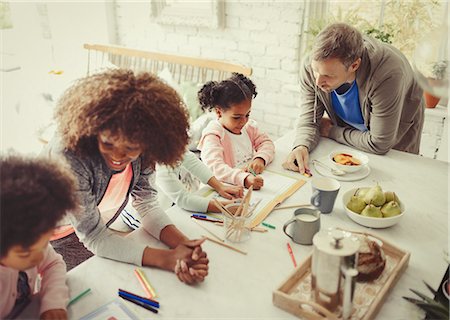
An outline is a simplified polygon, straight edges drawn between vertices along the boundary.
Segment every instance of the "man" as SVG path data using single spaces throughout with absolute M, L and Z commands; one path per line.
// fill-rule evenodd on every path
M 306 58 L 301 72 L 300 81 L 302 98 L 293 149 L 283 165 L 285 168 L 302 173 L 309 172 L 309 154 L 318 144 L 320 136 L 333 139 L 340 143 L 354 147 L 363 151 L 379 154 L 384 154 L 393 149 L 418 154 L 424 115 L 423 92 L 414 78 L 410 64 L 402 53 L 390 45 L 378 41 L 369 37 L 363 37 L 361 33 L 352 26 L 342 23 L 335 23 L 324 29 L 316 38 L 310 58 Z M 330 118 L 322 118 L 325 110 Z

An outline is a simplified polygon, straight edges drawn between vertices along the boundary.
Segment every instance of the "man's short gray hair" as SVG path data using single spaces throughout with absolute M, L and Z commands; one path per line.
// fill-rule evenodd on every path
M 344 23 L 333 23 L 321 31 L 315 39 L 312 50 L 312 59 L 316 61 L 320 61 L 331 58 L 337 58 L 348 68 L 356 60 L 362 56 L 363 48 L 363 41 L 362 34 L 354 27 Z

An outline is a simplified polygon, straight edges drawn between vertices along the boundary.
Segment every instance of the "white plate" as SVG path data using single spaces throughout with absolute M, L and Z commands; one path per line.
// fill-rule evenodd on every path
M 332 174 L 330 170 L 321 166 L 318 164 L 313 163 L 314 168 L 316 172 L 323 176 L 330 177 L 340 181 L 355 181 L 360 180 L 365 178 L 370 174 L 371 170 L 369 166 L 367 165 L 363 166 L 360 170 L 354 173 L 347 173 L 344 175 L 339 176 Z M 317 159 L 317 160 L 325 164 L 330 167 L 333 167 L 333 163 L 331 161 L 328 156 L 327 156 Z

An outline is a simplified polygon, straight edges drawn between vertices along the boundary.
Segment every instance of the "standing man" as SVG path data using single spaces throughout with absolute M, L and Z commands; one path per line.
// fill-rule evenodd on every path
M 309 171 L 309 154 L 318 144 L 320 136 L 333 139 L 340 143 L 354 147 L 363 151 L 379 154 L 384 154 L 392 149 L 418 154 L 424 117 L 424 104 L 422 100 L 423 91 L 415 80 L 411 66 L 403 54 L 392 46 L 363 35 L 352 26 L 342 23 L 328 25 L 315 39 L 311 56 L 305 60 L 300 77 L 300 85 L 302 98 L 293 149 L 283 165 L 287 169 L 303 173 Z M 325 110 L 330 118 L 322 118 Z

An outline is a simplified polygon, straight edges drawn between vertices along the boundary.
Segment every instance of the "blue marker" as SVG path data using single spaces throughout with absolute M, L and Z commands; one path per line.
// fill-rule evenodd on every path
M 196 214 L 192 214 L 192 217 L 196 217 L 205 219 L 210 218 L 208 216 L 204 215 Z
M 152 300 L 146 299 L 140 296 L 133 294 L 124 291 L 119 289 L 119 295 L 136 300 L 151 306 L 158 308 L 160 306 L 158 302 Z

